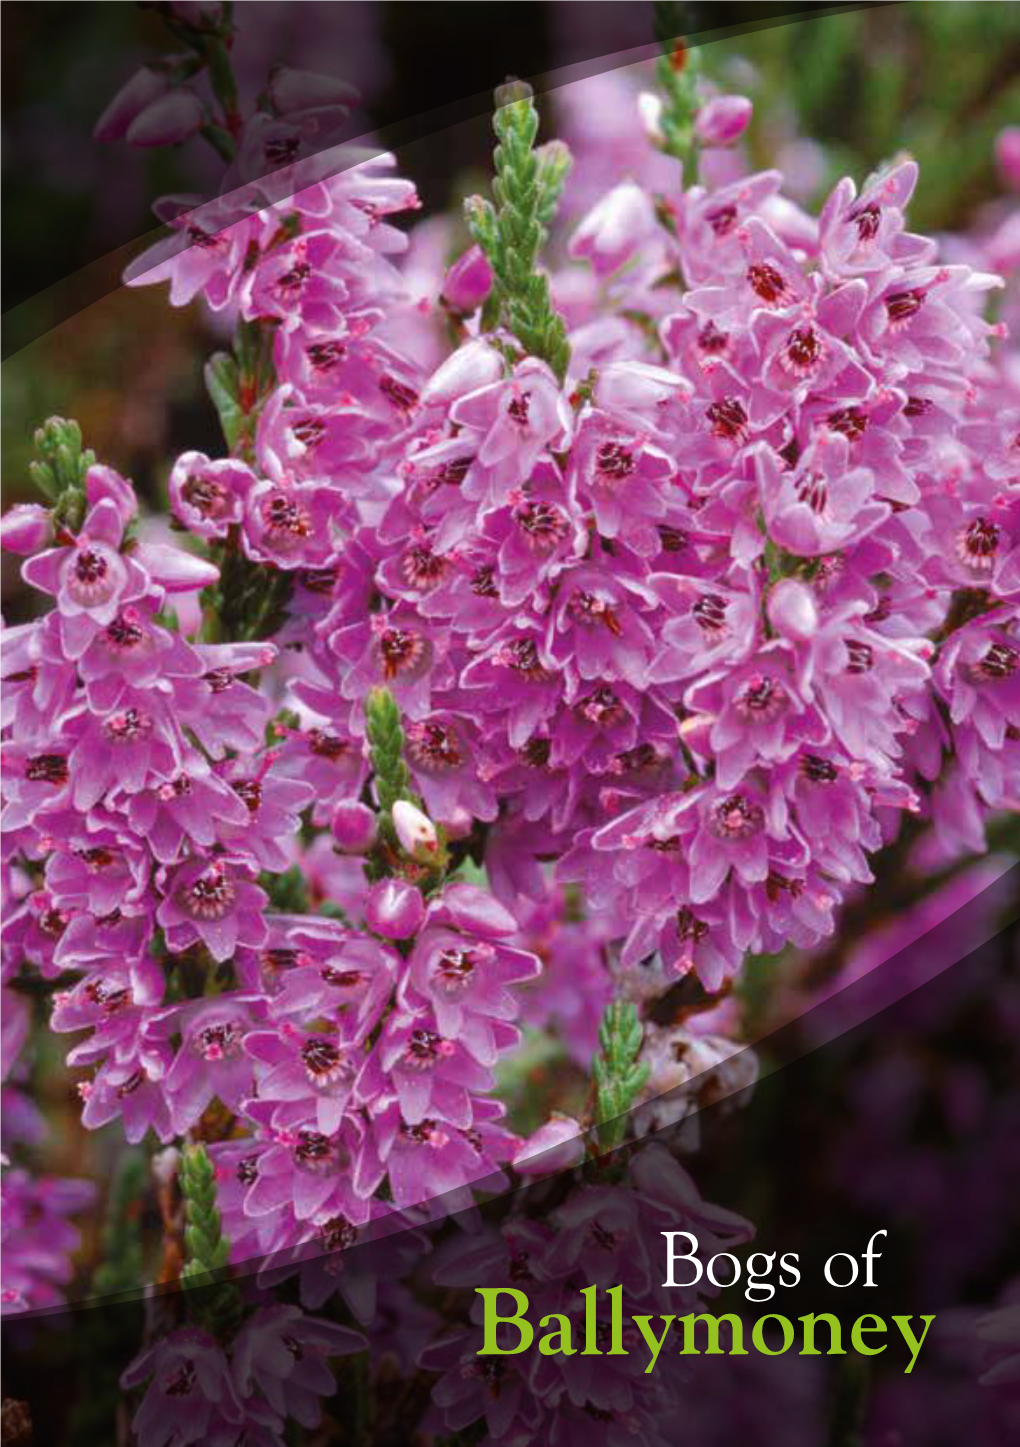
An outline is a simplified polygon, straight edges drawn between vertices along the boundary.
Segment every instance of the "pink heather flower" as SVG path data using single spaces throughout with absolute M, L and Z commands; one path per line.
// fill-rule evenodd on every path
M 355 800 L 340 800 L 334 808 L 331 818 L 331 830 L 337 846 L 344 853 L 359 855 L 367 853 L 374 843 L 377 831 L 376 815 L 369 807 Z
M 167 92 L 170 85 L 170 80 L 165 68 L 158 64 L 146 64 L 139 68 L 115 95 L 101 115 L 93 130 L 94 139 L 101 142 L 110 142 L 124 139 L 128 128 L 139 115 Z
M 700 142 L 711 146 L 730 145 L 745 131 L 750 122 L 753 110 L 752 102 L 746 97 L 737 95 L 721 95 L 708 100 L 699 108 L 695 120 L 695 130 Z
M 171 1440 L 182 1445 L 227 1439 L 228 1433 L 242 1431 L 246 1415 L 224 1349 L 205 1331 L 186 1325 L 144 1349 L 121 1375 L 120 1385 L 127 1389 L 150 1383 L 131 1425 L 144 1447 L 161 1447 Z
M 365 903 L 365 921 L 377 933 L 389 939 L 407 939 L 416 933 L 425 915 L 425 906 L 420 891 L 413 885 L 398 879 L 379 880 L 369 891 Z
M 148 577 L 134 560 L 120 553 L 124 524 L 115 504 L 110 498 L 104 498 L 91 508 L 77 537 L 32 557 L 23 566 L 23 577 L 33 586 L 56 597 L 63 645 L 71 658 L 79 658 L 99 629 L 110 624 L 122 605 L 142 596 L 148 589 Z
M 525 1176 L 557 1173 L 580 1164 L 584 1157 L 584 1143 L 581 1126 L 573 1117 L 554 1112 L 549 1120 L 529 1136 L 513 1159 L 514 1170 Z
M 484 302 L 492 287 L 493 275 L 489 261 L 478 245 L 473 245 L 449 268 L 444 279 L 442 291 L 443 298 L 454 310 L 467 314 L 475 312 Z
M 570 244 L 570 255 L 590 261 L 599 277 L 611 274 L 637 253 L 645 241 L 655 233 L 657 225 L 653 204 L 646 192 L 636 183 L 628 181 L 620 184 L 602 198 L 574 232 Z
M 1006 184 L 1015 190 L 1020 190 L 1020 126 L 1008 126 L 999 132 L 995 142 L 995 154 L 1000 173 Z
M 245 1098 L 252 1094 L 253 1065 L 243 1049 L 245 1037 L 262 1012 L 259 997 L 228 993 L 212 999 L 201 999 L 158 1013 L 147 1027 L 152 1038 L 180 1035 L 180 1045 L 163 1081 L 175 1133 L 182 1134 L 193 1126 L 215 1097 L 234 1112 L 239 1111 Z
M 127 125 L 125 138 L 130 145 L 148 147 L 178 144 L 187 140 L 199 130 L 206 116 L 202 103 L 195 94 L 185 89 L 177 89 L 157 98 L 139 112 Z
M 493 1088 L 493 1074 L 462 1042 L 444 1037 L 435 1027 L 437 1022 L 430 1012 L 392 1012 L 360 1078 L 358 1087 L 359 1097 L 368 1100 L 395 1093 L 404 1123 L 413 1127 L 429 1119 L 466 1131 L 472 1127 L 475 1108 L 473 1096 Z M 505 1049 L 517 1041 L 516 1031 L 509 1031 L 501 1043 Z
M 64 1288 L 70 1283 L 74 1271 L 72 1259 L 81 1244 L 81 1235 L 69 1218 L 94 1205 L 95 1186 L 89 1181 L 30 1176 L 27 1171 L 11 1167 L 4 1156 L 0 1188 L 2 1199 L 3 1273 L 0 1288 L 0 1309 L 4 1315 L 21 1310 L 58 1306 L 64 1302 Z M 9 1112 L 5 1102 L 5 1131 Z
M 49 510 L 37 504 L 18 504 L 7 511 L 0 522 L 0 545 L 7 551 L 23 556 L 31 555 L 41 550 L 51 538 L 51 516 Z
M 248 879 L 243 871 L 225 857 L 208 860 L 196 858 L 180 866 L 168 878 L 165 896 L 155 916 L 164 930 L 171 949 L 179 952 L 195 942 L 202 942 L 218 962 L 228 959 L 238 945 L 257 947 L 265 940 L 266 928 L 262 912 L 267 900 L 264 891 Z
M 431 922 L 418 936 L 410 962 L 410 980 L 418 994 L 429 1002 L 435 1013 L 441 1035 L 462 1041 L 481 1064 L 490 1065 L 495 1061 L 500 1047 L 496 1023 L 513 1020 L 517 1007 L 508 987 L 533 977 L 541 968 L 534 955 L 490 937 L 476 935 L 469 923 L 464 926 L 465 933 Z
M 273 107 L 279 115 L 324 107 L 349 107 L 359 100 L 359 92 L 348 83 L 330 75 L 281 65 L 274 68 L 270 74 L 268 91 Z
M 231 524 L 241 521 L 244 500 L 256 481 L 248 466 L 227 459 L 212 461 L 202 452 L 185 452 L 180 455 L 172 469 L 169 485 L 171 511 L 188 530 L 206 538 L 224 538 Z
M 512 487 L 527 477 L 543 449 L 563 450 L 571 433 L 572 416 L 549 367 L 534 358 L 527 358 L 516 366 L 511 379 L 484 385 L 462 397 L 451 407 L 450 418 L 465 431 L 465 445 L 474 445 L 480 469 L 477 484 L 470 476 L 465 483 L 465 497 L 483 496 L 483 488 L 491 496 L 502 496 Z
M 265 1399 L 281 1419 L 292 1418 L 311 1430 L 322 1420 L 319 1398 L 333 1397 L 338 1386 L 326 1359 L 365 1351 L 368 1344 L 362 1334 L 328 1320 L 307 1316 L 299 1307 L 281 1304 L 259 1308 L 242 1326 L 231 1349 L 231 1366 L 238 1393 L 243 1401 Z
M 1013 1301 L 980 1318 L 976 1325 L 976 1333 L 988 1363 L 980 1379 L 983 1385 L 1003 1389 L 1017 1393 L 1020 1380 L 1020 1303 Z

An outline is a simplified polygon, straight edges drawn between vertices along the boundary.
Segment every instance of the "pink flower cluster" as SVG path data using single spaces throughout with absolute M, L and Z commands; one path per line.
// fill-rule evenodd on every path
M 279 642 L 302 649 L 290 683 L 294 703 L 357 750 L 367 688 L 388 685 L 406 718 L 413 779 L 432 814 L 454 834 L 488 825 L 486 860 L 493 886 L 505 901 L 544 896 L 546 858 L 613 927 L 626 966 L 655 954 L 717 991 L 750 952 L 813 945 L 828 934 L 846 889 L 871 878 L 867 855 L 894 835 L 904 811 L 930 816 L 951 846 L 982 848 L 984 816 L 1018 803 L 1019 398 L 989 344 L 1003 333 L 981 311 L 1001 277 L 939 262 L 935 243 L 905 229 L 917 168 L 906 160 L 857 189 L 842 181 L 816 221 L 779 198 L 779 173 L 752 174 L 713 191 L 694 185 L 669 205 L 666 225 L 635 182 L 618 184 L 577 228 L 571 248 L 600 282 L 573 310 L 573 371 L 562 387 L 542 361 L 513 356 L 469 317 L 463 343 L 430 373 L 344 323 L 341 359 L 334 359 L 339 251 L 306 202 L 293 205 L 301 233 L 244 270 L 248 242 L 195 246 L 146 276 L 170 275 L 174 300 L 202 287 L 215 306 L 235 296 L 245 317 L 277 318 L 277 386 L 260 419 L 253 481 L 235 488 L 231 464 L 181 459 L 173 486 L 177 519 L 207 537 L 237 519 L 248 555 L 296 572 L 295 602 Z
M 777 171 L 654 195 L 646 177 L 618 180 L 584 213 L 550 282 L 568 323 L 572 360 L 564 381 L 490 319 L 494 269 L 475 247 L 417 301 L 398 218 L 419 205 L 389 156 L 309 158 L 344 106 L 329 86 L 304 110 L 286 72 L 245 125 L 219 199 L 161 204 L 172 235 L 130 268 L 131 284 L 169 283 L 172 305 L 200 300 L 238 328 L 236 355 L 216 375 L 230 455 L 184 451 L 168 477 L 176 547 L 150 540 L 131 486 L 108 466 L 86 468 L 78 523 L 59 505 L 13 509 L 2 537 L 51 611 L 3 633 L 3 984 L 29 970 L 54 985 L 51 1028 L 70 1034 L 87 1128 L 119 1120 L 130 1142 L 208 1130 L 232 1259 L 347 1247 L 378 1216 L 470 1203 L 472 1185 L 504 1185 L 503 1165 L 535 1156 L 505 1127 L 494 1067 L 520 1044 L 516 1016 L 557 1033 L 576 1063 L 586 1064 L 613 988 L 644 1004 L 690 972 L 711 995 L 724 989 L 748 954 L 819 945 L 908 813 L 931 823 L 944 853 L 982 850 L 988 815 L 1020 806 L 1020 385 L 986 309 L 1001 276 L 941 260 L 935 243 L 906 229 L 917 167 L 904 159 L 865 183 L 840 182 L 816 219 L 783 198 Z M 335 1327 L 261 1308 L 226 1350 L 183 1329 L 141 1357 L 124 1381 L 152 1380 L 136 1425 L 155 1440 L 167 1396 L 185 1402 L 177 1440 L 277 1441 L 287 1415 L 313 1424 L 330 1382 L 320 1354 L 359 1348 Z M 436 1349 L 437 1407 L 452 1432 L 484 1417 L 492 1437 L 528 1441 L 561 1412 L 560 1441 L 583 1435 L 580 1402 L 643 1427 L 627 1370 L 577 1382 L 585 1368 L 550 1364 L 529 1388 L 488 1378 L 460 1340 Z M 628 1234 L 597 1220 L 600 1208 L 696 1218 L 703 1238 L 745 1239 L 745 1223 L 700 1204 L 678 1166 L 650 1150 L 634 1196 L 577 1191 L 554 1224 L 577 1245 L 562 1280 L 550 1263 L 553 1228 L 530 1221 L 493 1249 L 500 1275 L 534 1256 L 537 1288 L 556 1304 L 590 1234 L 609 1252 Z M 17 1243 L 11 1302 L 45 1303 L 66 1278 L 80 1193 L 11 1171 L 4 1181 L 4 1229 Z M 206 122 L 199 97 L 150 69 L 117 98 L 100 129 L 142 145 L 182 139 Z M 402 719 L 407 789 L 388 807 L 365 700 L 386 688 Z M 283 599 L 283 624 L 231 633 L 216 611 L 238 581 Z M 728 145 L 748 123 L 748 103 L 717 96 L 697 116 L 701 142 Z M 664 1089 L 679 1056 L 665 1027 L 648 1024 L 645 1053 Z M 654 1295 L 646 1262 L 618 1260 L 605 1278 Z M 537 1136 L 575 1160 L 577 1126 L 563 1117 Z M 270 900 L 290 874 L 302 876 L 308 910 Z M 456 873 L 467 857 L 483 861 L 488 890 Z
M 579 1447 L 601 1428 L 609 1441 L 636 1439 L 663 1444 L 662 1424 L 676 1412 L 692 1410 L 690 1383 L 676 1373 L 647 1378 L 639 1335 L 629 1316 L 623 1320 L 623 1355 L 610 1355 L 610 1300 L 603 1287 L 622 1285 L 621 1299 L 647 1312 L 700 1312 L 719 1290 L 707 1280 L 679 1292 L 661 1287 L 661 1263 L 644 1245 L 659 1240 L 659 1230 L 693 1230 L 706 1260 L 716 1250 L 730 1251 L 751 1238 L 752 1228 L 743 1218 L 701 1199 L 691 1178 L 662 1145 L 650 1145 L 631 1156 L 625 1183 L 577 1187 L 543 1219 L 510 1216 L 501 1227 L 440 1255 L 432 1268 L 437 1285 L 470 1290 L 512 1282 L 527 1294 L 529 1321 L 569 1322 L 573 1341 L 586 1340 L 584 1288 L 594 1287 L 597 1307 L 596 1342 L 604 1354 L 596 1367 L 590 1354 L 480 1356 L 482 1313 L 480 1297 L 471 1309 L 471 1328 L 441 1337 L 421 1353 L 421 1365 L 442 1374 L 433 1392 L 433 1406 L 427 1425 L 439 1436 L 484 1422 L 487 1440 L 509 1443 L 547 1441 Z M 497 1339 L 508 1354 L 517 1343 L 517 1329 L 497 1327 Z
M 269 1305 L 261 1307 L 244 1323 L 227 1352 L 207 1331 L 190 1325 L 180 1327 L 142 1350 L 121 1376 L 121 1385 L 128 1389 L 145 1385 L 146 1389 L 132 1425 L 141 1442 L 174 1443 L 174 1447 L 243 1441 L 254 1447 L 278 1447 L 289 1418 L 313 1429 L 321 1422 L 321 1399 L 333 1396 L 336 1381 L 326 1359 L 364 1351 L 366 1343 L 360 1334 L 326 1319 L 306 1316 L 294 1305 Z
M 92 1206 L 96 1192 L 90 1181 L 37 1175 L 21 1166 L 13 1167 L 5 1151 L 0 1157 L 4 1170 L 0 1187 L 0 1240 L 4 1252 L 0 1280 L 0 1315 L 59 1305 L 64 1301 L 64 1289 L 73 1277 L 73 1256 L 80 1244 L 80 1233 L 69 1219 Z M 39 1145 L 48 1132 L 47 1122 L 30 1097 L 27 1087 L 27 1063 L 24 1050 L 31 1022 L 27 1000 L 5 985 L 0 994 L 3 1016 L 0 1038 L 0 1118 L 5 1148 Z

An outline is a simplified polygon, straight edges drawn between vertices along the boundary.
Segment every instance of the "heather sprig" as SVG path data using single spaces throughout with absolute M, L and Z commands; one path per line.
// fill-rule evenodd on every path
M 80 527 L 86 508 L 85 481 L 88 471 L 96 462 L 95 454 L 89 449 L 83 449 L 81 430 L 77 422 L 53 416 L 36 430 L 34 441 L 40 460 L 29 462 L 29 472 L 33 483 L 54 506 L 54 522 L 75 531 Z
M 697 168 L 694 121 L 698 106 L 697 96 L 698 52 L 687 45 L 682 37 L 682 5 L 676 0 L 655 0 L 655 35 L 663 50 L 655 69 L 662 94 L 662 105 L 658 120 L 664 151 L 683 163 L 685 184 L 695 181 Z
M 416 804 L 420 802 L 412 791 L 410 774 L 404 758 L 405 737 L 401 723 L 400 712 L 391 692 L 383 687 L 372 691 L 366 702 L 366 727 L 375 779 L 376 795 L 380 810 L 380 829 L 391 841 L 395 841 L 392 817 L 393 805 L 402 800 Z
M 570 165 L 569 153 L 560 141 L 538 148 L 535 144 L 540 122 L 530 86 L 515 80 L 497 89 L 493 126 L 499 141 L 494 152 L 495 177 L 493 183 L 494 204 L 476 196 L 466 202 L 467 223 L 474 239 L 482 248 L 492 265 L 496 280 L 489 316 L 497 314 L 529 354 L 547 362 L 562 381 L 571 356 L 563 320 L 553 307 L 547 277 L 536 268 Z
M 639 1059 L 643 1036 L 643 1028 L 635 1005 L 628 1000 L 616 999 L 606 1009 L 599 1031 L 601 1053 L 594 1058 L 592 1068 L 595 1083 L 600 1149 L 610 1151 L 623 1140 L 627 1125 L 626 1114 L 633 1105 L 648 1079 L 649 1067 Z
M 229 1256 L 229 1244 L 222 1233 L 221 1216 L 217 1206 L 217 1191 L 214 1167 L 204 1147 L 200 1145 L 187 1149 L 182 1156 L 179 1171 L 179 1183 L 185 1206 L 186 1223 L 184 1237 L 188 1258 L 182 1272 L 182 1281 L 186 1288 L 198 1290 L 193 1310 L 199 1322 L 219 1340 L 228 1340 L 236 1331 L 244 1313 L 238 1288 L 225 1277 Z

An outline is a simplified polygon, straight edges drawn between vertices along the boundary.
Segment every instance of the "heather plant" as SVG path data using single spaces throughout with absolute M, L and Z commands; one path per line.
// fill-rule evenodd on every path
M 564 1230 L 624 1168 L 611 1154 L 629 1137 L 683 1117 L 707 1086 L 724 1096 L 754 1081 L 734 1004 L 795 949 L 823 954 L 893 849 L 942 884 L 979 852 L 1020 800 L 1020 395 L 1005 323 L 1008 247 L 971 265 L 907 228 L 919 168 L 907 157 L 835 187 L 816 216 L 784 197 L 780 170 L 750 171 L 738 148 L 751 105 L 710 86 L 671 6 L 656 6 L 662 51 L 628 117 L 637 162 L 551 247 L 571 186 L 568 146 L 541 136 L 546 110 L 522 81 L 496 92 L 492 194 L 465 205 L 472 245 L 437 274 L 425 313 L 401 266 L 419 199 L 391 155 L 330 145 L 351 97 L 327 77 L 277 70 L 246 114 L 232 76 L 230 6 L 165 6 L 179 53 L 129 80 L 100 124 L 103 139 L 141 145 L 209 142 L 227 169 L 217 196 L 158 204 L 169 235 L 131 264 L 129 286 L 167 285 L 170 305 L 206 307 L 230 339 L 204 369 L 224 438 L 220 456 L 185 449 L 168 473 L 170 534 L 140 510 L 132 484 L 86 449 L 76 423 L 53 417 L 36 433 L 38 501 L 7 512 L 2 540 L 49 611 L 4 632 L 3 800 L 5 1133 L 15 1148 L 35 1130 L 16 1064 L 38 998 L 76 1076 L 83 1128 L 114 1127 L 147 1151 L 165 1198 L 165 1275 L 197 1303 L 188 1321 L 148 1340 L 124 1372 L 139 1442 L 284 1442 L 287 1420 L 312 1428 L 335 1384 L 324 1360 L 361 1353 L 371 1312 L 348 1276 L 314 1269 L 388 1221 L 412 1228 L 549 1169 L 581 1172 L 556 1208 Z M 60 1301 L 89 1185 L 4 1170 L 4 1309 Z M 569 1384 L 551 1379 L 544 1404 L 502 1397 L 463 1365 L 461 1340 L 432 1344 L 421 1361 L 439 1375 L 430 1422 L 439 1435 L 483 1419 L 495 1439 L 540 1441 Z M 566 1111 L 517 1100 L 527 1140 L 506 1105 L 550 1041 L 581 1083 Z M 660 1146 L 636 1177 L 648 1211 L 697 1192 Z M 268 1305 L 237 1267 L 261 1260 L 299 1275 L 298 1302 Z M 626 1373 L 590 1388 L 592 1409 L 646 1421 Z M 748 1223 L 698 1201 L 725 1239 L 746 1240 Z M 95 1290 L 125 1286 L 119 1232 Z M 501 1252 L 541 1227 L 515 1217 L 491 1249 Z M 690 1017 L 673 1006 L 692 985 L 708 1007 Z M 342 1296 L 349 1317 L 309 1315 Z

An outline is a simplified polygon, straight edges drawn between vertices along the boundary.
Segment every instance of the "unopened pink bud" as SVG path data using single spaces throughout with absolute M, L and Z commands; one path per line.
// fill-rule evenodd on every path
M 488 296 L 493 282 L 493 272 L 489 262 L 480 246 L 474 244 L 447 271 L 443 287 L 442 295 L 449 305 L 456 310 L 467 314 L 472 313 L 482 305 Z
M 269 82 L 270 99 L 277 114 L 284 115 L 327 107 L 350 107 L 360 100 L 359 92 L 350 84 L 328 74 L 280 66 L 272 72 Z
M 181 143 L 196 133 L 202 125 L 204 114 L 202 105 L 198 97 L 188 90 L 181 89 L 170 92 L 150 105 L 133 120 L 127 129 L 126 138 L 129 144 L 141 147 L 163 146 Z
M 646 191 L 635 183 L 629 181 L 616 186 L 602 198 L 583 220 L 570 241 L 569 251 L 572 256 L 587 259 L 600 276 L 610 274 L 636 253 L 646 239 L 655 231 L 657 224 L 653 205 Z
M 421 391 L 420 400 L 423 405 L 448 404 L 469 392 L 498 380 L 503 374 L 503 362 L 500 354 L 485 338 L 476 338 L 464 344 L 440 365 Z
M 782 579 L 771 590 L 768 600 L 768 615 L 770 621 L 779 634 L 786 638 L 798 641 L 806 641 L 812 638 L 817 631 L 819 620 L 817 607 L 811 590 L 804 584 L 794 579 Z
M 435 917 L 473 934 L 488 938 L 496 938 L 514 933 L 519 926 L 513 915 L 486 889 L 464 882 L 447 885 L 432 907 Z
M 333 811 L 331 828 L 338 848 L 345 854 L 360 855 L 368 852 L 374 844 L 377 831 L 376 816 L 372 810 L 357 800 L 341 800 Z
M 368 893 L 365 906 L 365 919 L 372 930 L 388 939 L 405 939 L 415 934 L 423 921 L 425 913 L 425 904 L 420 891 L 414 886 L 401 879 L 384 879 L 373 885 Z
M 700 108 L 695 119 L 695 130 L 702 143 L 712 146 L 731 145 L 744 131 L 750 122 L 753 110 L 752 102 L 746 97 L 735 95 L 723 95 L 710 100 Z
M 150 577 L 168 593 L 185 593 L 212 585 L 219 580 L 219 570 L 214 564 L 180 548 L 158 543 L 143 543 L 136 548 L 133 555 L 136 561 L 149 573 Z
M 110 102 L 95 125 L 93 132 L 94 139 L 101 142 L 111 142 L 123 139 L 133 121 L 169 90 L 169 79 L 164 69 L 150 65 L 143 65 L 121 88 Z
M 513 1161 L 514 1169 L 521 1175 L 541 1175 L 555 1173 L 572 1167 L 580 1163 L 584 1156 L 584 1142 L 581 1127 L 575 1118 L 555 1112 L 547 1122 L 532 1134 L 522 1145 Z
M 1020 191 L 1020 126 L 1009 126 L 999 132 L 995 142 L 995 155 L 1000 173 L 1005 183 L 1013 189 Z
M 21 504 L 11 508 L 0 521 L 0 547 L 21 557 L 33 554 L 46 547 L 51 538 L 51 520 L 49 510 L 37 504 Z
M 414 805 L 404 800 L 400 800 L 393 807 L 392 812 L 393 824 L 402 848 L 410 855 L 434 852 L 438 846 L 438 838 L 435 827 L 426 815 Z

